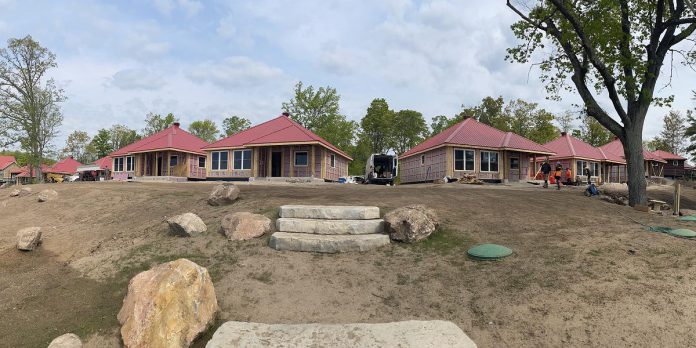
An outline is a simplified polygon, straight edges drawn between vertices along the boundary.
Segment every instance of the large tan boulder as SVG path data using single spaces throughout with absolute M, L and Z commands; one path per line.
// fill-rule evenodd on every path
M 259 237 L 270 231 L 272 222 L 268 217 L 262 215 L 245 212 L 238 212 L 236 213 L 228 214 L 223 217 L 221 227 L 221 232 L 231 240 L 247 240 Z
M 67 333 L 56 338 L 49 344 L 48 348 L 82 348 L 82 343 L 79 337 L 72 333 Z
M 54 190 L 50 189 L 46 189 L 41 191 L 38 195 L 38 202 L 47 202 L 47 201 L 55 199 L 58 195 L 58 193 Z
M 132 278 L 129 284 L 127 295 L 117 316 L 118 320 L 121 325 L 121 335 L 125 347 L 130 348 L 189 347 L 193 341 L 213 323 L 218 307 L 213 283 L 206 269 L 186 259 L 179 259 L 155 267 Z
M 384 219 L 387 225 L 387 230 L 392 240 L 410 243 L 419 241 L 425 239 L 437 229 L 439 222 L 437 215 L 433 210 L 422 205 L 412 205 L 393 210 L 385 215 Z
M 17 234 L 17 249 L 24 251 L 31 251 L 35 249 L 41 242 L 42 235 L 40 227 L 29 227 L 20 230 Z
M 198 235 L 202 233 L 207 231 L 207 227 L 201 218 L 195 214 L 191 213 L 186 213 L 181 215 L 175 216 L 167 220 L 171 233 L 175 235 L 188 237 Z
M 19 196 L 21 191 L 19 189 L 15 189 L 11 191 L 9 195 L 11 197 L 15 197 Z
M 235 185 L 228 183 L 223 183 L 225 184 L 216 185 L 213 189 L 209 196 L 208 200 L 208 204 L 215 206 L 219 206 L 223 205 L 232 204 L 238 198 L 239 194 L 239 189 Z

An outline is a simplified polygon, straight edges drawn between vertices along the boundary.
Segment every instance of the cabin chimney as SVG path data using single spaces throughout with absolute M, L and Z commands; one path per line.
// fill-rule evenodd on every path
M 290 113 L 288 112 L 283 112 L 282 115 L 288 117 L 290 117 Z
M 567 136 L 567 132 L 561 132 L 561 135 L 562 137 Z
M 178 122 L 174 122 L 173 125 L 175 128 L 179 128 L 180 127 L 180 123 Z

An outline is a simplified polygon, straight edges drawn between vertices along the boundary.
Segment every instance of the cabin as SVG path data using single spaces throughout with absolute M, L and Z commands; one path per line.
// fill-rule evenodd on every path
M 446 177 L 453 178 L 460 178 L 466 175 L 474 175 L 481 180 L 493 182 L 523 181 L 529 179 L 536 170 L 529 165 L 536 163 L 537 156 L 547 156 L 554 155 L 553 151 L 533 141 L 511 132 L 505 132 L 479 122 L 472 118 L 467 118 L 407 151 L 399 156 L 400 183 L 410 183 L 429 182 Z
M 286 112 L 278 117 L 245 130 L 204 147 L 208 160 L 206 164 L 207 176 L 209 180 L 254 180 L 258 179 L 275 180 L 286 180 L 290 178 L 303 178 L 320 181 L 338 181 L 339 177 L 348 176 L 348 165 L 352 158 L 334 145 L 292 120 Z
M 14 181 L 12 174 L 13 170 L 17 170 L 19 167 L 16 162 L 15 156 L 0 156 L 0 183 L 9 182 Z
M 178 122 L 163 130 L 124 147 L 110 154 L 112 171 L 111 175 L 114 180 L 165 181 L 175 181 L 202 180 L 206 179 L 206 154 L 202 149 L 209 144 L 203 140 L 180 128 L 180 124 Z
M 558 162 L 563 166 L 562 176 L 561 181 L 567 183 L 582 183 L 586 182 L 585 169 L 590 169 L 590 180 L 595 183 L 612 182 L 625 182 L 625 162 L 622 157 L 612 153 L 606 152 L 564 132 L 562 132 L 560 137 L 543 145 L 557 154 L 549 157 L 548 161 L 554 169 Z M 545 159 L 538 159 L 538 168 Z M 570 169 L 570 176 L 567 176 L 567 169 Z
M 12 174 L 14 177 L 17 184 L 31 184 L 39 181 L 37 177 L 37 173 L 36 168 L 32 168 L 31 173 L 29 170 L 29 166 L 23 166 L 25 167 L 20 167 L 12 170 Z M 44 181 L 46 181 L 46 171 L 50 168 L 45 164 L 41 164 L 41 170 Z
M 664 167 L 664 177 L 674 179 L 679 179 L 691 176 L 690 175 L 690 169 L 686 165 L 686 158 L 666 151 L 661 150 L 657 150 L 652 152 L 655 155 L 666 161 L 665 162 Z
M 643 149 L 644 165 L 644 174 L 646 178 L 660 178 L 664 177 L 664 169 L 666 161 L 648 150 Z M 611 142 L 599 147 L 602 151 L 616 155 L 624 159 L 625 160 L 624 150 L 623 145 L 619 139 L 615 139 Z M 622 171 L 627 174 L 627 169 L 625 166 Z
M 77 169 L 78 173 L 80 173 L 80 181 L 102 181 L 111 179 L 112 159 L 108 156 L 106 156 L 101 158 L 90 164 L 79 166 Z
M 57 182 L 59 183 L 64 181 L 64 177 L 76 174 L 78 172 L 77 168 L 83 164 L 75 160 L 72 156 L 69 156 L 64 159 L 60 161 L 49 167 L 46 171 L 46 180 L 49 182 Z

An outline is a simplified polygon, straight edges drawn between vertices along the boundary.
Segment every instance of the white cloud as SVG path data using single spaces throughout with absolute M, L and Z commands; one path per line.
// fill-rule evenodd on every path
M 236 56 L 225 58 L 221 63 L 209 62 L 201 64 L 187 71 L 186 76 L 193 81 L 198 83 L 209 82 L 224 88 L 247 87 L 253 87 L 270 82 L 274 80 L 282 78 L 284 75 L 282 70 L 244 56 Z
M 121 70 L 115 73 L 111 81 L 111 85 L 123 90 L 156 90 L 161 88 L 165 83 L 161 75 L 158 74 L 146 69 L 124 69 L 126 70 Z
M 164 15 L 168 16 L 172 14 L 175 10 L 180 9 L 185 13 L 187 17 L 192 17 L 199 13 L 202 9 L 203 5 L 200 1 L 190 0 L 153 0 L 153 5 L 158 11 Z

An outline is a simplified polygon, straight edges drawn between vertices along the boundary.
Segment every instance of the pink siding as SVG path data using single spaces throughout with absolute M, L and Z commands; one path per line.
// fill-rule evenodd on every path
M 434 149 L 418 155 L 408 157 L 400 161 L 399 165 L 400 179 L 400 183 L 405 183 L 424 182 L 431 181 L 442 178 L 446 175 L 446 147 L 441 147 L 443 148 Z M 421 163 L 421 155 L 424 155 L 424 164 Z
M 332 181 L 337 181 L 340 177 L 348 176 L 348 160 L 331 151 L 327 150 L 326 149 L 324 158 L 325 162 L 325 174 L 324 179 Z M 331 167 L 330 157 L 333 153 L 335 156 L 335 167 Z
M 189 162 L 189 178 L 204 179 L 206 178 L 206 169 L 204 166 L 203 168 L 199 167 L 199 159 L 200 155 L 189 154 L 188 158 Z M 207 163 L 207 157 L 206 160 Z
M 207 170 L 207 177 L 216 178 L 247 178 L 252 176 L 252 170 L 234 170 L 234 150 L 227 150 L 228 156 L 227 170 Z M 212 168 L 212 154 L 213 150 L 208 152 L 206 167 L 208 168 Z M 253 156 L 253 150 L 252 153 L 252 165 L 254 160 Z

